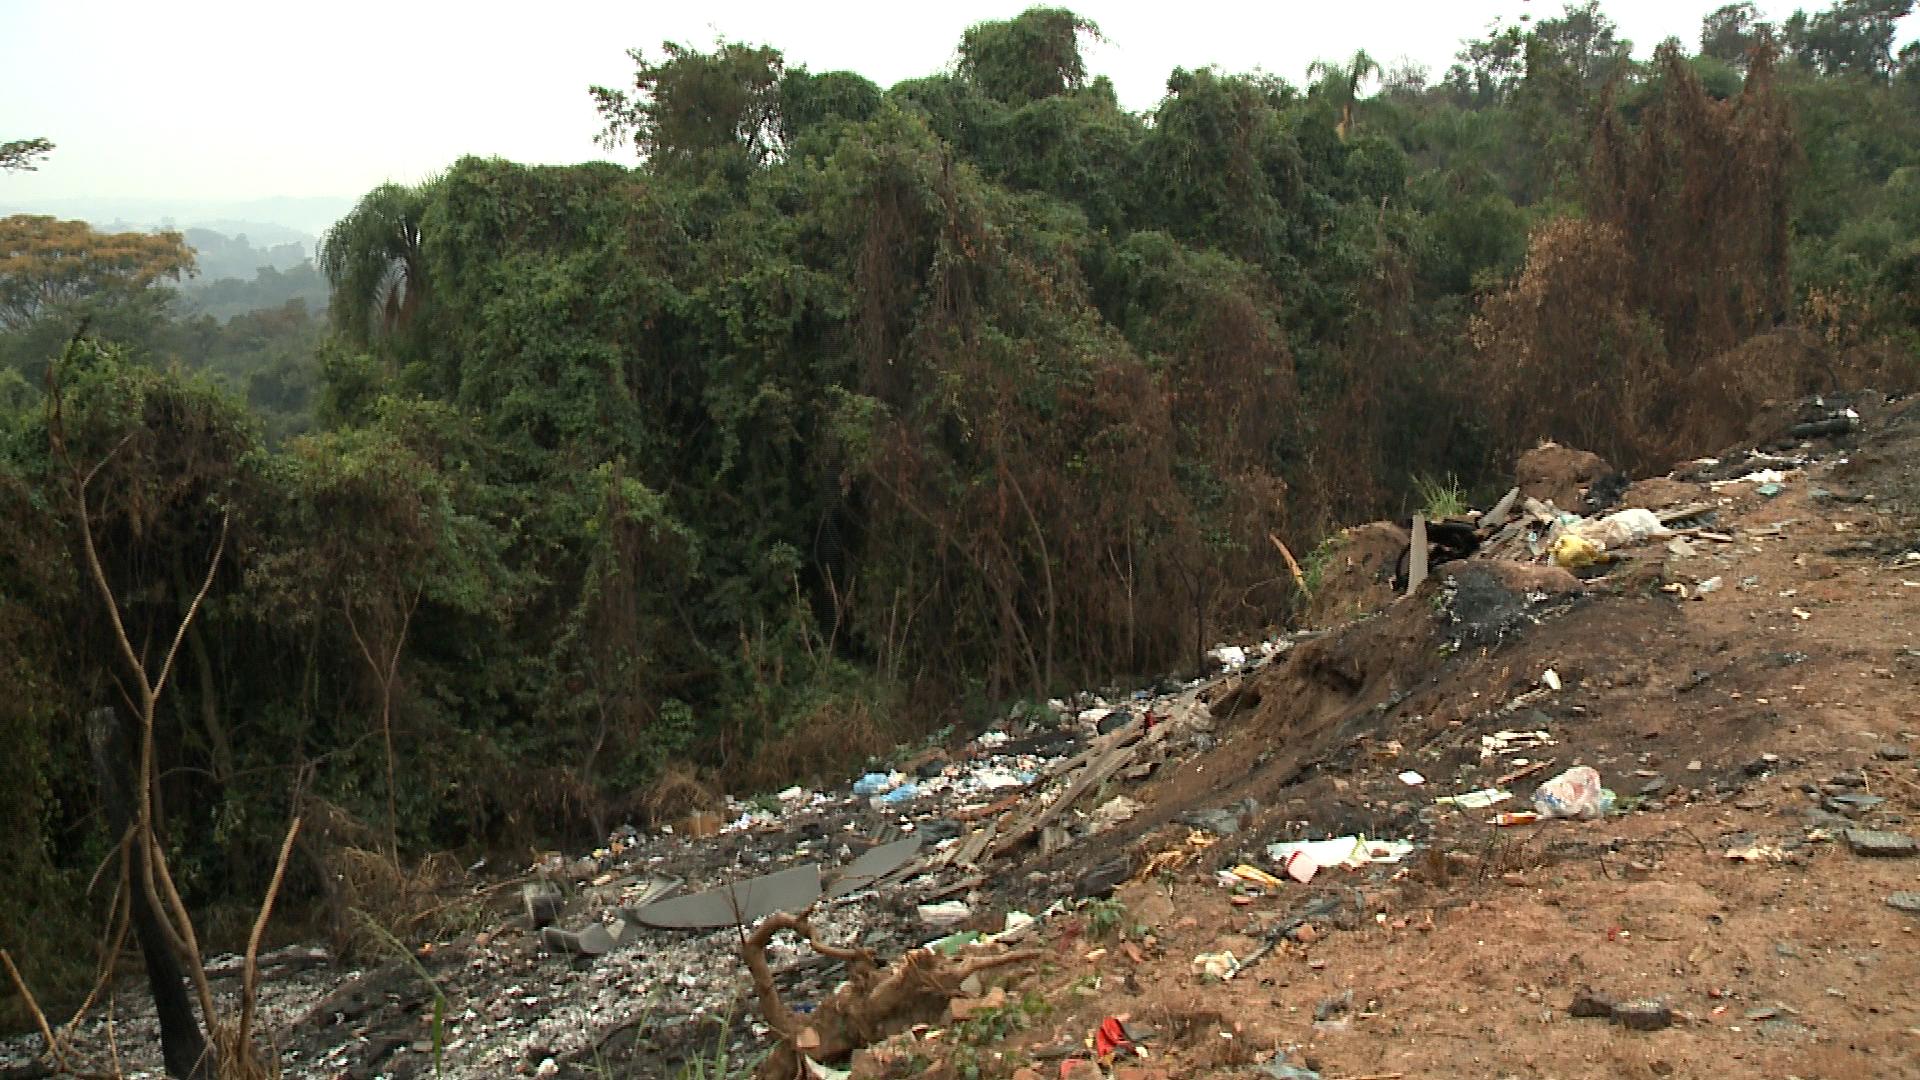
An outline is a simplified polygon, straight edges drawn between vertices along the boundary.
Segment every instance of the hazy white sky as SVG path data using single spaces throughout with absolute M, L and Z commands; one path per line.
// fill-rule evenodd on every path
M 38 173 L 0 175 L 0 205 L 83 197 L 153 197 L 202 200 L 311 195 L 356 196 L 382 180 L 419 181 L 469 153 L 556 164 L 600 157 L 587 84 L 625 85 L 631 69 L 623 50 L 667 39 L 706 46 L 718 35 L 775 46 L 811 70 L 853 69 L 884 86 L 948 67 L 965 26 L 1022 11 L 1031 0 L 966 0 L 938 3 L 599 0 L 503 3 L 340 0 L 311 5 L 252 0 L 0 0 L 0 140 L 45 135 L 59 147 Z M 1107 40 L 1089 55 L 1091 69 L 1111 77 L 1128 108 L 1151 108 L 1174 66 L 1263 69 L 1298 83 L 1310 61 L 1365 49 L 1385 63 L 1405 55 L 1443 72 L 1462 38 L 1479 35 L 1495 17 L 1557 15 L 1559 0 L 1266 0 L 1254 3 L 1057 0 L 1098 22 Z M 1665 35 L 1696 42 L 1700 16 L 1722 0 L 1604 0 L 1603 6 L 1643 57 Z M 1785 16 L 1793 3 L 1761 3 L 1769 16 Z

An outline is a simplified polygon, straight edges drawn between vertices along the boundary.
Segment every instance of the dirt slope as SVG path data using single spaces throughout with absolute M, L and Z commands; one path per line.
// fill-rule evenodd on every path
M 1573 597 L 1511 598 L 1513 630 L 1488 647 L 1451 647 L 1481 625 L 1455 610 L 1480 566 L 1452 563 L 1418 595 L 1297 649 L 1251 683 L 1260 705 L 1225 723 L 1218 747 L 1145 784 L 1140 853 L 1181 848 L 1181 811 L 1253 798 L 1264 808 L 1245 833 L 1221 839 L 1179 873 L 1151 875 L 1121 888 L 1122 930 L 1092 942 L 1087 919 L 1054 935 L 1058 969 L 1031 984 L 1048 1006 L 1024 1012 L 1025 1031 L 993 1042 L 986 1056 L 1006 1072 L 1083 1041 L 1105 1015 L 1122 1014 L 1143 1033 L 1147 1067 L 1178 1076 L 1245 1075 L 1276 1052 L 1327 1077 L 1920 1076 L 1920 918 L 1889 906 L 1889 894 L 1920 890 L 1920 858 L 1862 858 L 1839 839 L 1857 825 L 1920 834 L 1920 556 L 1920 460 L 1920 407 L 1895 405 L 1854 444 L 1801 447 L 1813 460 L 1769 499 L 1752 483 L 1721 486 L 1662 479 L 1629 490 L 1626 507 L 1713 501 L 1712 529 L 1733 541 L 1690 540 L 1682 555 L 1654 540 Z M 1478 736 L 1501 728 L 1551 731 L 1550 769 L 1510 784 L 1518 810 L 1540 780 L 1576 763 L 1594 766 L 1630 809 L 1605 819 L 1493 827 L 1493 811 L 1438 811 L 1432 797 L 1492 784 L 1514 759 L 1480 760 Z M 1268 840 L 1352 832 L 1432 844 L 1407 864 L 1323 874 L 1238 903 L 1210 872 L 1245 861 L 1278 872 L 1262 853 Z M 1588 989 L 1619 999 L 1658 999 L 1675 1013 L 1673 1025 L 1650 1033 L 1568 1014 L 1577 992 Z M 1306 915 L 1307 925 L 1226 983 L 1194 974 L 1194 956 L 1228 950 L 1241 957 Z M 1661 589 L 1718 577 L 1721 587 L 1694 601 Z M 1734 861 L 1726 852 L 1756 845 L 1777 850 L 1777 861 Z M 1394 778 L 1409 768 L 1427 778 L 1417 789 Z M 1865 810 L 1826 800 L 1864 794 Z M 1563 689 L 1540 689 L 1549 668 Z

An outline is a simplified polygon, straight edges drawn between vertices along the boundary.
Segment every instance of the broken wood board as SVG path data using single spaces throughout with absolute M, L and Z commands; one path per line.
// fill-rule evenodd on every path
M 999 856 L 1033 838 L 1055 817 L 1070 807 L 1088 790 L 1104 782 L 1132 761 L 1140 751 L 1159 742 L 1170 728 L 1163 723 L 1136 742 L 1111 748 L 1104 755 L 1078 772 L 1061 795 L 1045 806 L 1028 812 L 1024 819 L 1007 828 L 991 847 L 992 855 Z
M 1663 526 L 1670 526 L 1676 522 L 1699 516 L 1718 509 L 1717 504 L 1705 503 L 1699 503 L 1686 506 L 1657 512 L 1656 516 Z
M 1493 530 L 1502 526 L 1520 498 L 1520 487 L 1512 487 L 1477 523 L 1482 530 Z
M 1412 517 L 1409 556 L 1408 581 L 1405 595 L 1413 596 L 1427 577 L 1429 552 L 1428 547 L 1427 525 L 1424 515 L 1417 514 Z
M 998 833 L 998 821 L 991 821 L 984 827 L 974 830 L 962 844 L 953 849 L 956 853 L 951 860 L 952 864 L 965 868 L 972 868 L 976 867 Z

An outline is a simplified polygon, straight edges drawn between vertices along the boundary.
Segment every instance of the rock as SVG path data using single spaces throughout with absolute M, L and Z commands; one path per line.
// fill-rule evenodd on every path
M 1314 1009 L 1314 1020 L 1319 1021 L 1331 1020 L 1350 1011 L 1355 997 L 1350 989 L 1339 995 L 1321 1000 Z
M 1655 777 L 1639 787 L 1639 794 L 1644 797 L 1650 797 L 1662 794 L 1670 787 L 1670 782 L 1664 777 Z
M 1277 1052 L 1274 1057 L 1258 1065 L 1257 1070 L 1263 1075 L 1280 1080 L 1321 1080 L 1320 1073 L 1287 1063 L 1281 1053 Z
M 1611 1016 L 1615 1022 L 1632 1030 L 1647 1031 L 1661 1030 L 1672 1025 L 1673 1017 L 1670 1007 L 1663 1002 L 1649 999 L 1621 1002 L 1614 1005 Z
M 1080 876 L 1075 882 L 1075 895 L 1079 898 L 1105 898 L 1132 876 L 1132 861 L 1128 858 L 1122 857 L 1092 868 Z
M 1865 788 L 1866 780 L 1863 774 L 1855 772 L 1837 774 L 1829 779 L 1828 783 L 1845 788 Z
M 1883 797 L 1864 794 L 1833 795 L 1824 800 L 1823 805 L 1832 812 L 1850 816 L 1856 816 L 1877 808 L 1886 801 Z
M 1912 892 L 1898 892 L 1891 894 L 1886 898 L 1886 902 L 1897 910 L 1911 914 L 1920 915 L 1920 892 Z
M 1906 761 L 1912 756 L 1908 748 L 1895 744 L 1885 744 L 1876 748 L 1875 753 L 1879 759 L 1887 761 Z
M 557 918 L 564 904 L 564 898 L 557 884 L 545 880 L 526 883 L 522 888 L 522 898 L 531 926 L 537 929 L 547 926 Z
M 1233 810 L 1225 809 L 1196 810 L 1183 814 L 1181 820 L 1194 827 L 1223 836 L 1230 836 L 1238 833 L 1242 827 L 1239 814 Z
M 1116 710 L 1103 717 L 1097 722 L 1096 727 L 1098 734 L 1105 735 L 1117 731 L 1133 722 L 1133 716 L 1125 710 Z
M 1092 1061 L 1085 1059 L 1076 1059 L 1069 1062 L 1063 1063 L 1060 1074 L 1061 1080 L 1106 1080 L 1099 1066 Z
M 1920 843 L 1910 836 L 1885 831 L 1848 828 L 1843 832 L 1843 839 L 1851 851 L 1863 857 L 1900 858 L 1912 857 L 1920 853 Z
M 947 767 L 949 762 L 945 755 L 936 755 L 918 766 L 916 770 L 917 775 L 923 779 L 930 779 L 941 776 Z
M 1575 994 L 1568 1008 L 1569 1014 L 1576 1018 L 1612 1018 L 1616 1003 L 1611 998 L 1588 989 L 1584 989 Z

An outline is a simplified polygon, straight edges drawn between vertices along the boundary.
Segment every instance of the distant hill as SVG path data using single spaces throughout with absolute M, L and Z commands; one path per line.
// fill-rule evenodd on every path
M 0 215 L 19 213 L 46 214 L 63 218 L 85 220 L 103 229 L 116 224 L 138 228 L 203 228 L 229 235 L 245 234 L 254 244 L 303 243 L 310 252 L 315 240 L 355 204 L 352 196 L 331 197 L 275 197 L 245 200 L 197 200 L 133 198 L 75 198 L 45 199 L 22 202 L 0 202 Z

